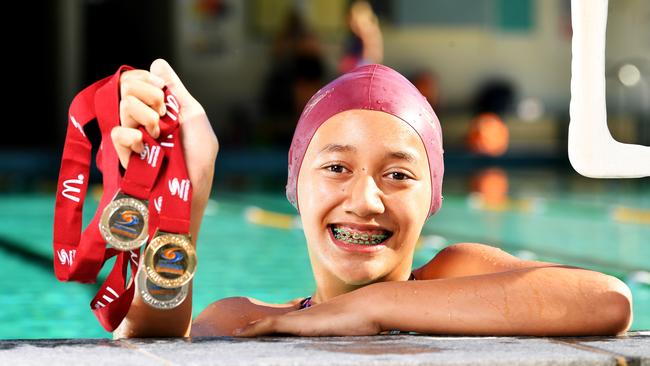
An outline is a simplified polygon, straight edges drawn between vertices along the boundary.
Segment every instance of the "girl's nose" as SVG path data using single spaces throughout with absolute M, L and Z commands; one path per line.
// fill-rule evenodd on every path
M 372 216 L 380 214 L 384 212 L 385 208 L 381 198 L 382 192 L 377 185 L 374 178 L 368 175 L 361 175 L 354 180 L 343 206 L 346 212 L 351 212 L 360 217 Z

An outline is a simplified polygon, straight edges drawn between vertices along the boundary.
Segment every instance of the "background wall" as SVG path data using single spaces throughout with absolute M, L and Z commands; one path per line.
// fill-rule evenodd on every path
M 261 102 L 262 92 L 273 66 L 272 45 L 291 8 L 296 8 L 316 37 L 325 67 L 323 83 L 335 77 L 348 35 L 346 25 L 347 0 L 168 0 L 160 1 L 94 0 L 56 0 L 40 6 L 20 2 L 12 14 L 22 20 L 20 28 L 7 30 L 7 45 L 9 68 L 6 77 L 13 94 L 7 118 L 18 132 L 0 136 L 0 188 L 25 185 L 23 177 L 33 174 L 55 179 L 64 135 L 67 108 L 74 95 L 85 86 L 125 64 L 146 69 L 155 58 L 165 57 L 177 70 L 189 89 L 204 106 L 223 145 L 248 152 L 252 148 L 273 148 L 273 162 L 265 165 L 279 174 L 286 174 L 287 138 L 270 147 L 262 146 L 250 136 L 252 131 L 263 134 L 278 121 L 267 119 Z M 510 148 L 504 157 L 530 161 L 535 158 L 567 168 L 566 150 L 571 56 L 570 0 L 470 0 L 450 2 L 443 0 L 376 0 L 371 2 L 379 17 L 384 39 L 385 63 L 408 76 L 419 70 L 430 70 L 439 76 L 440 102 L 435 110 L 442 121 L 447 158 L 465 154 L 465 136 L 472 118 L 475 95 L 485 80 L 500 78 L 512 83 L 515 93 L 514 108 L 503 117 L 510 130 Z M 643 0 L 611 0 L 607 36 L 607 76 L 609 121 L 613 136 L 623 142 L 650 144 L 650 32 L 650 2 Z M 620 81 L 619 71 L 625 63 L 633 63 L 640 74 L 640 82 L 626 88 Z M 523 119 L 516 109 L 524 99 L 540 110 L 533 118 Z M 294 115 L 282 121 L 288 134 L 295 123 Z M 44 159 L 49 162 L 46 169 L 37 165 Z
M 411 25 L 397 24 L 389 19 L 383 19 L 382 26 L 385 43 L 385 63 L 406 73 L 421 69 L 435 70 L 440 76 L 442 98 L 445 107 L 460 109 L 467 107 L 479 84 L 489 78 L 497 76 L 512 80 L 516 86 L 519 98 L 539 98 L 548 113 L 566 117 L 569 99 L 571 40 L 569 0 L 532 0 L 531 5 L 532 26 L 526 30 L 506 30 L 470 25 L 447 26 L 420 24 Z M 210 111 L 219 121 L 227 117 L 223 114 L 233 103 L 254 102 L 269 67 L 265 60 L 268 56 L 269 35 L 261 36 L 252 32 L 247 24 L 246 7 L 255 2 L 231 2 L 229 19 L 213 29 L 213 35 L 227 39 L 226 49 L 216 54 L 197 53 L 192 47 L 192 37 L 198 33 L 191 30 L 196 27 L 189 2 L 176 2 L 180 36 L 176 45 L 178 62 L 186 80 L 210 107 Z M 607 39 L 607 61 L 610 68 L 629 59 L 650 60 L 650 36 L 641 29 L 650 29 L 650 3 L 643 0 L 611 0 Z M 303 7 L 305 14 L 312 14 L 314 8 L 329 8 L 321 22 L 332 26 L 315 25 L 325 49 L 330 70 L 334 70 L 342 52 L 343 25 L 328 18 L 339 19 L 344 17 L 345 8 L 342 1 L 314 1 Z M 644 85 L 637 86 L 646 95 L 645 102 L 642 97 L 628 98 L 628 112 L 644 110 L 647 114 L 650 82 L 646 80 Z M 608 84 L 614 108 L 618 84 L 615 77 Z M 404 1 L 393 1 L 397 6 Z

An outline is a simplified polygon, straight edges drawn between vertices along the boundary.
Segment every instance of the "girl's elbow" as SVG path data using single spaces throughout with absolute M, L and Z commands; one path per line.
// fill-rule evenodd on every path
M 607 319 L 607 333 L 613 335 L 621 335 L 629 330 L 633 320 L 633 303 L 632 294 L 628 286 L 623 281 L 609 275 L 608 281 L 606 301 L 603 307 L 603 319 Z

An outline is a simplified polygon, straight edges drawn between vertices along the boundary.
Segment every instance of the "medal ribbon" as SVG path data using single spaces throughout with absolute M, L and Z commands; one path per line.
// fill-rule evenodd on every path
M 98 228 L 99 219 L 104 208 L 112 199 L 120 183 L 119 160 L 110 138 L 112 128 L 119 125 L 119 115 L 111 112 L 118 110 L 119 98 L 119 76 L 124 71 L 133 69 L 123 65 L 115 74 L 91 85 L 74 97 L 69 109 L 69 121 L 59 175 L 55 207 L 53 238 L 55 276 L 62 281 L 76 281 L 86 283 L 93 283 L 106 258 L 106 247 Z M 92 145 L 82 128 L 95 119 L 99 125 L 102 138 L 96 158 L 97 167 L 102 172 L 104 190 L 96 214 L 86 229 L 82 232 L 82 212 L 88 184 Z
M 192 190 L 191 183 L 188 175 L 183 151 L 180 147 L 181 143 L 180 128 L 174 128 L 166 135 L 170 141 L 163 144 L 170 148 L 168 151 L 168 166 L 164 183 L 156 185 L 156 193 L 160 194 L 159 199 L 163 203 L 159 212 L 159 221 L 157 225 L 160 231 L 169 233 L 189 235 L 191 212 Z M 180 112 L 180 106 L 175 96 L 169 94 L 165 96 L 167 115 L 171 121 L 178 124 L 177 120 Z M 166 130 L 161 128 L 161 132 Z
M 97 318 L 107 331 L 113 331 L 121 322 L 128 312 L 134 295 L 134 279 L 139 263 L 140 249 L 125 252 L 107 248 L 99 230 L 99 217 L 120 188 L 125 193 L 142 200 L 149 200 L 149 238 L 153 237 L 159 222 L 164 223 L 164 230 L 186 234 L 189 228 L 191 189 L 187 173 L 181 144 L 178 118 L 181 109 L 175 97 L 165 88 L 165 99 L 168 113 L 160 119 L 160 143 L 155 140 L 142 128 L 145 150 L 143 154 L 132 153 L 127 170 L 123 179 L 119 170 L 120 162 L 110 137 L 112 128 L 119 125 L 119 78 L 122 72 L 133 68 L 123 65 L 115 74 L 91 85 L 74 97 L 69 110 L 69 121 L 58 181 L 55 209 L 53 242 L 55 275 L 59 280 L 93 283 L 106 260 L 116 255 L 114 267 L 90 304 Z M 93 120 L 98 120 L 102 138 L 96 158 L 97 165 L 103 176 L 103 194 L 94 217 L 85 230 L 81 233 L 83 205 L 87 189 L 92 146 L 82 128 Z M 170 176 L 186 182 L 182 196 L 174 184 L 168 181 Z M 165 218 L 161 220 L 157 215 L 164 206 Z M 129 266 L 131 270 L 131 279 L 126 282 Z M 163 207 L 162 196 L 166 202 Z
M 161 153 L 161 147 L 159 143 L 150 136 L 144 127 L 140 126 L 139 129 L 142 133 L 143 139 L 144 150 L 142 154 L 133 153 L 130 155 L 128 166 L 120 185 L 120 191 L 141 200 L 148 200 L 160 171 L 163 164 L 164 153 Z

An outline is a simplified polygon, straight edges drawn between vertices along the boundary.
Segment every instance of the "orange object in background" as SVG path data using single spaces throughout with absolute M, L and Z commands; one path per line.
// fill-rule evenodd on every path
M 439 87 L 439 82 L 438 78 L 436 74 L 428 70 L 424 70 L 414 75 L 412 82 L 414 85 L 433 107 L 434 111 L 438 109 L 439 97 L 440 92 Z
M 470 185 L 471 192 L 478 193 L 484 203 L 491 206 L 505 204 L 508 200 L 508 196 L 509 184 L 506 172 L 500 168 L 489 168 L 479 172 L 471 178 Z
M 481 154 L 492 156 L 499 156 L 504 154 L 508 148 L 509 138 L 509 131 L 506 125 L 496 113 L 480 113 L 471 123 L 467 137 L 467 143 L 470 151 Z

